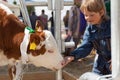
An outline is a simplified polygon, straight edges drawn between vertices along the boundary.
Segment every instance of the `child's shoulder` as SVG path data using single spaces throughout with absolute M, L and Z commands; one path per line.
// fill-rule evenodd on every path
M 106 21 L 105 19 L 105 23 L 111 23 L 111 19 L 109 17 Z
M 103 24 L 108 27 L 112 26 L 111 25 L 111 21 L 112 20 L 108 19 L 104 21 Z

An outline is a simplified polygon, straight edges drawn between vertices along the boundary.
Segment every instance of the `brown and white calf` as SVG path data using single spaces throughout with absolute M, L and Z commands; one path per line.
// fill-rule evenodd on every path
M 27 26 L 25 24 L 20 21 L 17 17 L 13 15 L 9 8 L 4 5 L 0 3 L 0 66 L 8 65 L 9 67 L 9 73 L 11 80 L 22 80 L 21 76 L 23 75 L 21 74 L 22 68 L 22 64 L 27 63 L 29 63 L 34 65 L 38 67 L 42 66 L 50 69 L 55 70 L 61 69 L 62 65 L 61 64 L 61 60 L 62 62 L 63 58 L 58 49 L 57 44 L 55 40 L 50 31 L 45 30 L 38 32 L 30 33 L 29 31 L 29 27 L 28 29 L 24 28 Z

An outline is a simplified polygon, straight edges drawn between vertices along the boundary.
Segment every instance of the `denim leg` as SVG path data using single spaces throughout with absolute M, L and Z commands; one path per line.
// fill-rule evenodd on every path
M 101 75 L 99 70 L 97 68 L 97 64 L 98 54 L 96 54 L 94 61 L 92 72 L 97 73 L 95 74 Z

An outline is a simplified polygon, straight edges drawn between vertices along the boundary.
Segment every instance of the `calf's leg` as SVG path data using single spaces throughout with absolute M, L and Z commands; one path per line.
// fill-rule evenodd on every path
M 21 61 L 18 62 L 16 62 L 15 65 L 9 65 L 9 72 L 10 80 L 22 80 L 23 76 L 23 68 L 22 70 L 23 66 Z

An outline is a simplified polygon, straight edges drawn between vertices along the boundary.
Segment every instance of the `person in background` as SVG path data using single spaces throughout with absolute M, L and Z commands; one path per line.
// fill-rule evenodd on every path
M 67 42 L 74 41 L 75 43 L 75 47 L 65 49 L 65 51 L 64 55 L 67 56 L 70 52 L 76 48 L 80 40 L 80 34 L 79 30 L 80 26 L 80 16 L 79 18 L 80 14 L 79 7 L 78 8 L 75 4 L 74 7 L 73 5 L 69 11 L 69 16 L 68 18 L 67 16 L 68 20 L 67 24 L 68 23 L 67 25 L 68 29 L 66 29 L 66 35 L 65 42 Z M 66 18 L 66 20 L 67 20 L 67 19 Z M 66 24 L 66 23 L 65 22 L 65 24 Z
M 38 17 L 34 11 L 30 14 L 29 18 L 30 16 L 30 20 L 31 24 L 33 30 L 35 30 L 36 19 L 37 21 L 38 19 Z
M 68 24 L 68 35 L 72 35 L 70 36 L 72 37 L 74 42 L 75 42 L 75 47 L 73 48 L 76 48 L 79 42 L 80 38 L 80 30 L 79 32 L 80 24 L 80 16 L 79 18 L 80 14 L 80 11 L 78 6 L 75 5 L 71 7 L 70 12 Z
M 54 37 L 54 30 L 55 26 L 54 28 L 54 22 L 53 11 L 51 12 L 51 16 L 48 21 L 50 21 L 51 25 L 51 31 Z
M 81 45 L 70 53 L 68 57 L 67 55 L 62 62 L 63 66 L 63 67 L 69 63 L 70 62 L 74 60 L 75 61 L 77 60 L 85 57 L 88 56 L 93 48 L 96 49 L 96 55 L 94 63 L 92 72 L 93 72 L 100 75 L 104 75 L 111 74 L 111 41 L 110 43 L 111 39 L 111 35 L 110 18 L 107 16 L 105 7 L 104 0 L 83 0 L 82 4 L 81 5 L 80 9 L 83 13 L 85 16 L 85 18 L 88 24 L 85 31 Z
M 80 39 L 81 41 L 83 39 L 83 35 L 85 31 L 87 24 L 86 19 L 85 21 L 85 17 L 82 11 L 80 9 L 80 30 L 79 28 L 80 35 Z M 81 43 L 81 42 L 80 41 L 80 43 Z
M 68 11 L 67 9 L 66 14 L 63 19 L 64 25 L 66 29 L 68 29 L 68 25 L 69 17 L 69 9 Z
M 67 42 L 73 40 L 75 43 L 75 47 L 66 49 L 65 51 L 65 55 L 67 55 L 73 50 L 76 48 L 77 48 L 77 47 L 81 42 L 83 34 L 85 30 L 87 24 L 85 18 L 83 14 L 80 10 L 79 8 L 81 4 L 81 2 L 82 0 L 77 1 L 79 0 L 75 0 L 74 3 L 74 4 L 71 8 L 69 12 L 69 16 L 68 27 L 68 31 L 66 31 L 68 36 L 67 37 L 65 40 Z
M 43 23 L 44 27 L 44 29 L 48 30 L 48 15 L 45 14 L 45 10 L 43 10 L 45 9 L 41 10 L 41 15 L 39 16 L 38 17 L 39 20 Z

